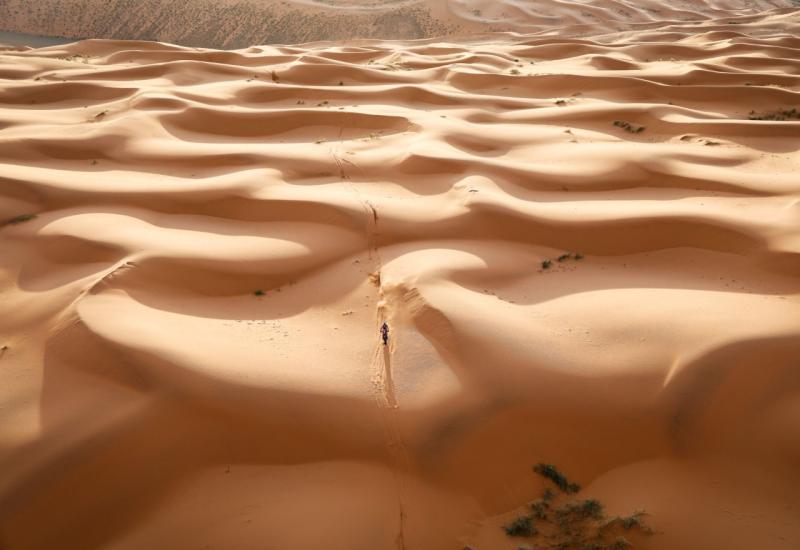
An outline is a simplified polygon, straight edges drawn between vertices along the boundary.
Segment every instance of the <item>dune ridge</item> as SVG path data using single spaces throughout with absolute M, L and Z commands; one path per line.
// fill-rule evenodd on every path
M 502 530 L 542 489 L 530 468 L 539 461 L 555 463 L 616 514 L 644 508 L 657 534 L 634 542 L 650 549 L 794 549 L 799 545 L 800 428 L 800 118 L 800 14 L 788 9 L 744 14 L 728 1 L 670 8 L 668 24 L 597 28 L 595 36 L 496 33 L 466 40 L 324 42 L 218 51 L 142 41 L 90 40 L 28 51 L 0 50 L 0 373 L 0 546 L 5 550 L 56 548 L 517 549 Z M 389 324 L 389 346 L 380 344 L 381 323 Z

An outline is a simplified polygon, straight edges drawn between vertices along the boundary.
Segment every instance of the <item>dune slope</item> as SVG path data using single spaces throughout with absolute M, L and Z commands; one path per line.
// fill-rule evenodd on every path
M 680 23 L 581 38 L 497 34 L 468 41 L 322 43 L 216 52 L 157 43 L 92 40 L 36 50 L 0 52 L 0 374 L 0 548 L 35 549 L 513 549 L 526 541 L 507 538 L 502 528 L 542 491 L 531 467 L 539 462 L 555 463 L 616 515 L 643 508 L 656 534 L 635 541 L 642 549 L 794 549 L 800 545 L 800 168 L 800 17 L 789 9 Z M 379 337 L 384 321 L 389 329 L 388 346 Z

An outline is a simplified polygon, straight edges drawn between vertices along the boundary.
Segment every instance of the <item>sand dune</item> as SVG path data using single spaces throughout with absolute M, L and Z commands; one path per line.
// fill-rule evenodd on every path
M 633 2 L 557 4 L 560 20 L 579 25 L 576 9 L 607 20 L 594 37 L 550 31 L 540 35 L 500 33 L 481 38 L 400 42 L 366 40 L 216 51 L 140 41 L 90 40 L 35 50 L 0 52 L 0 358 L 0 546 L 5 550 L 52 549 L 489 549 L 544 548 L 534 539 L 511 539 L 501 527 L 526 510 L 544 486 L 531 469 L 539 461 L 555 464 L 582 485 L 581 497 L 601 499 L 612 516 L 643 508 L 656 534 L 631 536 L 638 549 L 796 549 L 800 544 L 800 276 L 800 15 L 785 8 L 757 14 L 730 2 L 659 4 L 665 22 L 657 23 L 654 2 L 637 2 L 636 27 L 622 14 Z M 467 6 L 489 17 L 546 25 L 551 19 L 520 2 L 488 2 Z M 386 321 L 390 345 L 382 346 L 379 329 Z
M 3 0 L 0 4 L 0 30 L 60 37 L 150 40 L 213 48 L 244 48 L 254 44 L 287 44 L 325 40 L 341 40 L 357 38 L 414 39 L 454 35 L 463 36 L 481 32 L 509 31 L 564 36 L 598 35 L 601 28 L 609 32 L 650 27 L 663 28 L 665 24 L 723 19 L 725 24 L 746 21 L 764 11 L 796 7 L 794 0 L 680 0 L 669 2 L 658 0 L 526 0 L 148 0 L 24 0 Z

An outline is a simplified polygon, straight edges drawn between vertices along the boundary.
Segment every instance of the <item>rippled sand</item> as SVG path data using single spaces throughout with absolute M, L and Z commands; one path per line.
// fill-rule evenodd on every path
M 748 17 L 770 10 L 787 12 L 798 6 L 796 0 L 599 0 L 3 0 L 0 4 L 0 30 L 60 37 L 153 40 L 203 47 L 240 48 L 256 44 L 280 44 L 357 38 L 408 39 L 461 35 L 487 31 L 511 31 L 561 36 L 592 35 L 629 29 L 660 28 L 666 25 Z
M 0 56 L 0 220 L 0 296 L 0 548 L 16 549 L 455 549 L 516 549 L 524 542 L 508 538 L 501 528 L 542 491 L 530 467 L 539 462 L 554 462 L 615 514 L 644 508 L 657 534 L 636 540 L 638 549 L 796 549 L 800 544 L 800 154 L 800 16 L 783 10 L 578 39 L 501 34 L 465 41 L 324 43 L 221 52 L 146 42 L 90 41 Z M 381 345 L 381 323 L 389 326 L 389 346 Z

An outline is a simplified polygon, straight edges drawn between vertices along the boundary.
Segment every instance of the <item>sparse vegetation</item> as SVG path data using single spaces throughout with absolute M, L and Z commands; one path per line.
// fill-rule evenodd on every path
M 534 519 L 542 520 L 546 519 L 550 507 L 549 503 L 552 498 L 548 499 L 543 496 L 542 498 L 530 503 L 530 507 L 532 511 L 532 515 Z
M 20 224 L 34 219 L 38 216 L 35 214 L 23 214 L 14 217 L 5 221 L 2 225 L 15 225 Z
M 584 255 L 580 253 L 575 253 L 567 252 L 558 256 L 556 259 L 559 263 L 564 263 L 571 259 L 580 260 L 584 258 Z M 553 265 L 553 260 L 549 259 L 546 259 L 541 262 L 541 268 L 544 270 L 550 269 Z
M 253 294 L 258 297 L 261 297 L 266 295 L 266 293 L 265 291 L 261 289 L 256 289 Z
M 612 122 L 614 126 L 622 128 L 626 131 L 630 133 L 639 133 L 643 132 L 646 128 L 645 126 L 640 126 L 632 124 L 626 121 L 618 120 Z
M 530 516 L 522 516 L 517 518 L 510 524 L 504 527 L 507 535 L 514 537 L 528 537 L 533 536 L 536 532 L 532 522 L 533 518 Z
M 75 62 L 81 62 L 88 65 L 89 56 L 84 54 L 79 53 L 77 54 L 71 55 L 64 57 L 59 58 L 66 61 Z
M 592 499 L 567 503 L 562 507 L 554 511 L 556 520 L 559 524 L 566 523 L 588 519 L 598 520 L 604 518 L 602 505 L 599 501 Z
M 612 529 L 617 526 L 622 528 L 625 531 L 639 531 L 646 534 L 653 534 L 653 530 L 644 522 L 643 518 L 646 514 L 642 511 L 638 511 L 628 516 L 617 516 L 610 518 L 605 518 L 604 523 L 599 527 L 602 529 Z
M 777 121 L 800 120 L 800 111 L 796 108 L 792 108 L 790 109 L 779 109 L 774 111 L 761 113 L 760 114 L 753 111 L 750 112 L 748 118 L 751 120 Z
M 571 481 L 552 464 L 540 463 L 533 468 L 535 472 L 556 486 L 562 492 L 558 494 L 548 487 L 544 491 L 541 498 L 529 504 L 530 513 L 520 515 L 502 528 L 509 537 L 532 539 L 533 545 L 520 546 L 520 548 L 556 550 L 622 550 L 634 546 L 623 534 L 652 535 L 653 531 L 643 520 L 644 512 L 636 512 L 630 516 L 607 518 L 604 514 L 604 508 L 601 502 L 595 499 L 571 499 L 569 495 L 577 493 L 580 489 L 579 485 Z M 570 499 L 565 502 L 559 502 L 560 499 Z
M 576 493 L 580 490 L 580 486 L 574 483 L 569 482 L 565 476 L 552 464 L 540 463 L 533 467 L 535 473 L 553 482 L 562 492 L 569 493 Z

